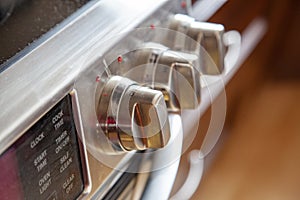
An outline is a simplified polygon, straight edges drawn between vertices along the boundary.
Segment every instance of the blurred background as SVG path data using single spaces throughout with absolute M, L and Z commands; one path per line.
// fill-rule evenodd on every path
M 267 32 L 261 41 L 226 87 L 227 103 L 227 113 L 225 126 L 221 137 L 213 151 L 205 159 L 205 171 L 199 187 L 192 199 L 227 200 L 259 199 L 270 200 L 298 200 L 300 196 L 300 104 L 300 38 L 300 0 L 254 0 L 250 1 L 230 0 L 208 21 L 224 24 L 227 30 L 234 29 L 243 32 L 249 23 L 255 19 L 262 18 L 267 21 Z M 190 149 L 199 149 L 210 120 L 210 109 L 201 119 L 198 131 L 198 135 Z M 179 172 L 176 181 L 174 192 L 179 188 L 187 175 L 189 166 L 186 153 L 182 158 Z

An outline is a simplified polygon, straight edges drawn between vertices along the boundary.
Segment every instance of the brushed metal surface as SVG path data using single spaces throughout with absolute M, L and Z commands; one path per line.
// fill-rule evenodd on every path
M 96 59 L 102 56 L 117 42 L 115 38 L 111 38 L 112 35 L 131 30 L 139 25 L 143 20 L 167 1 L 156 0 L 152 1 L 151 0 L 140 2 L 136 0 L 130 1 L 116 1 L 112 2 L 104 0 L 98 2 L 67 25 L 59 30 L 50 38 L 44 42 L 21 59 L 12 64 L 9 68 L 0 74 L 0 94 L 1 92 L 0 105 L 1 110 L 0 117 L 0 126 L 2 130 L 0 137 L 0 153 L 6 148 L 43 114 L 63 96 L 74 88 L 74 84 L 81 73 L 88 69 Z M 97 56 L 90 51 L 91 48 L 97 49 Z M 98 47 L 102 42 L 109 41 L 103 46 Z M 135 9 L 136 5 L 140 9 Z

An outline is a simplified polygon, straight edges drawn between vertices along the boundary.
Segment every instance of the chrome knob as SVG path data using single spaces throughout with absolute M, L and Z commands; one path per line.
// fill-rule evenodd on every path
M 147 63 L 148 70 L 147 71 L 149 79 L 144 81 L 150 83 L 148 86 L 156 90 L 162 91 L 165 100 L 169 111 L 173 111 L 177 112 L 181 109 L 194 109 L 199 105 L 201 96 L 200 75 L 198 67 L 197 69 L 198 56 L 192 54 L 175 51 L 168 50 L 159 50 L 155 48 L 145 48 L 139 50 L 136 56 L 139 64 Z M 149 69 L 151 70 L 149 73 Z
M 163 94 L 159 91 L 138 85 L 137 83 L 127 78 L 116 76 L 111 76 L 102 89 L 97 108 L 98 120 L 101 127 L 105 134 L 112 143 L 114 148 L 117 150 L 121 150 L 125 151 L 136 150 L 155 149 L 164 147 L 167 143 L 170 136 L 170 132 L 167 109 L 164 99 Z
M 209 23 L 196 21 L 192 18 L 188 16 L 180 14 L 176 14 L 170 23 L 169 28 L 176 31 L 181 34 L 175 34 L 173 39 L 174 43 L 171 45 L 174 49 L 179 50 L 193 51 L 199 53 L 201 61 L 200 69 L 203 74 L 210 75 L 216 75 L 222 73 L 224 69 L 224 65 L 225 47 L 223 40 L 224 26 L 220 24 Z M 189 37 L 185 37 L 185 35 Z

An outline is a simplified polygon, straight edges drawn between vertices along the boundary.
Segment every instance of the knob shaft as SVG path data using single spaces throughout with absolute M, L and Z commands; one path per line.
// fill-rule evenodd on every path
M 163 94 L 159 91 L 140 86 L 135 82 L 123 77 L 117 76 L 112 76 L 107 81 L 102 90 L 97 110 L 98 120 L 102 129 L 113 145 L 115 149 L 125 151 L 136 150 L 155 149 L 164 147 L 167 143 L 170 137 L 170 132 L 167 109 L 164 99 Z

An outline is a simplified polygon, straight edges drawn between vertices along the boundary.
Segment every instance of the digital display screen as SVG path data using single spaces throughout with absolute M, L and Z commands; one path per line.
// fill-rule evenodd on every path
M 56 105 L 47 113 L 20 138 L 0 156 L 0 189 L 1 199 L 40 199 L 51 200 L 62 199 L 66 200 L 71 199 L 75 199 L 81 194 L 84 189 L 84 185 L 77 132 L 75 127 L 72 110 L 71 99 L 70 95 L 68 95 Z

